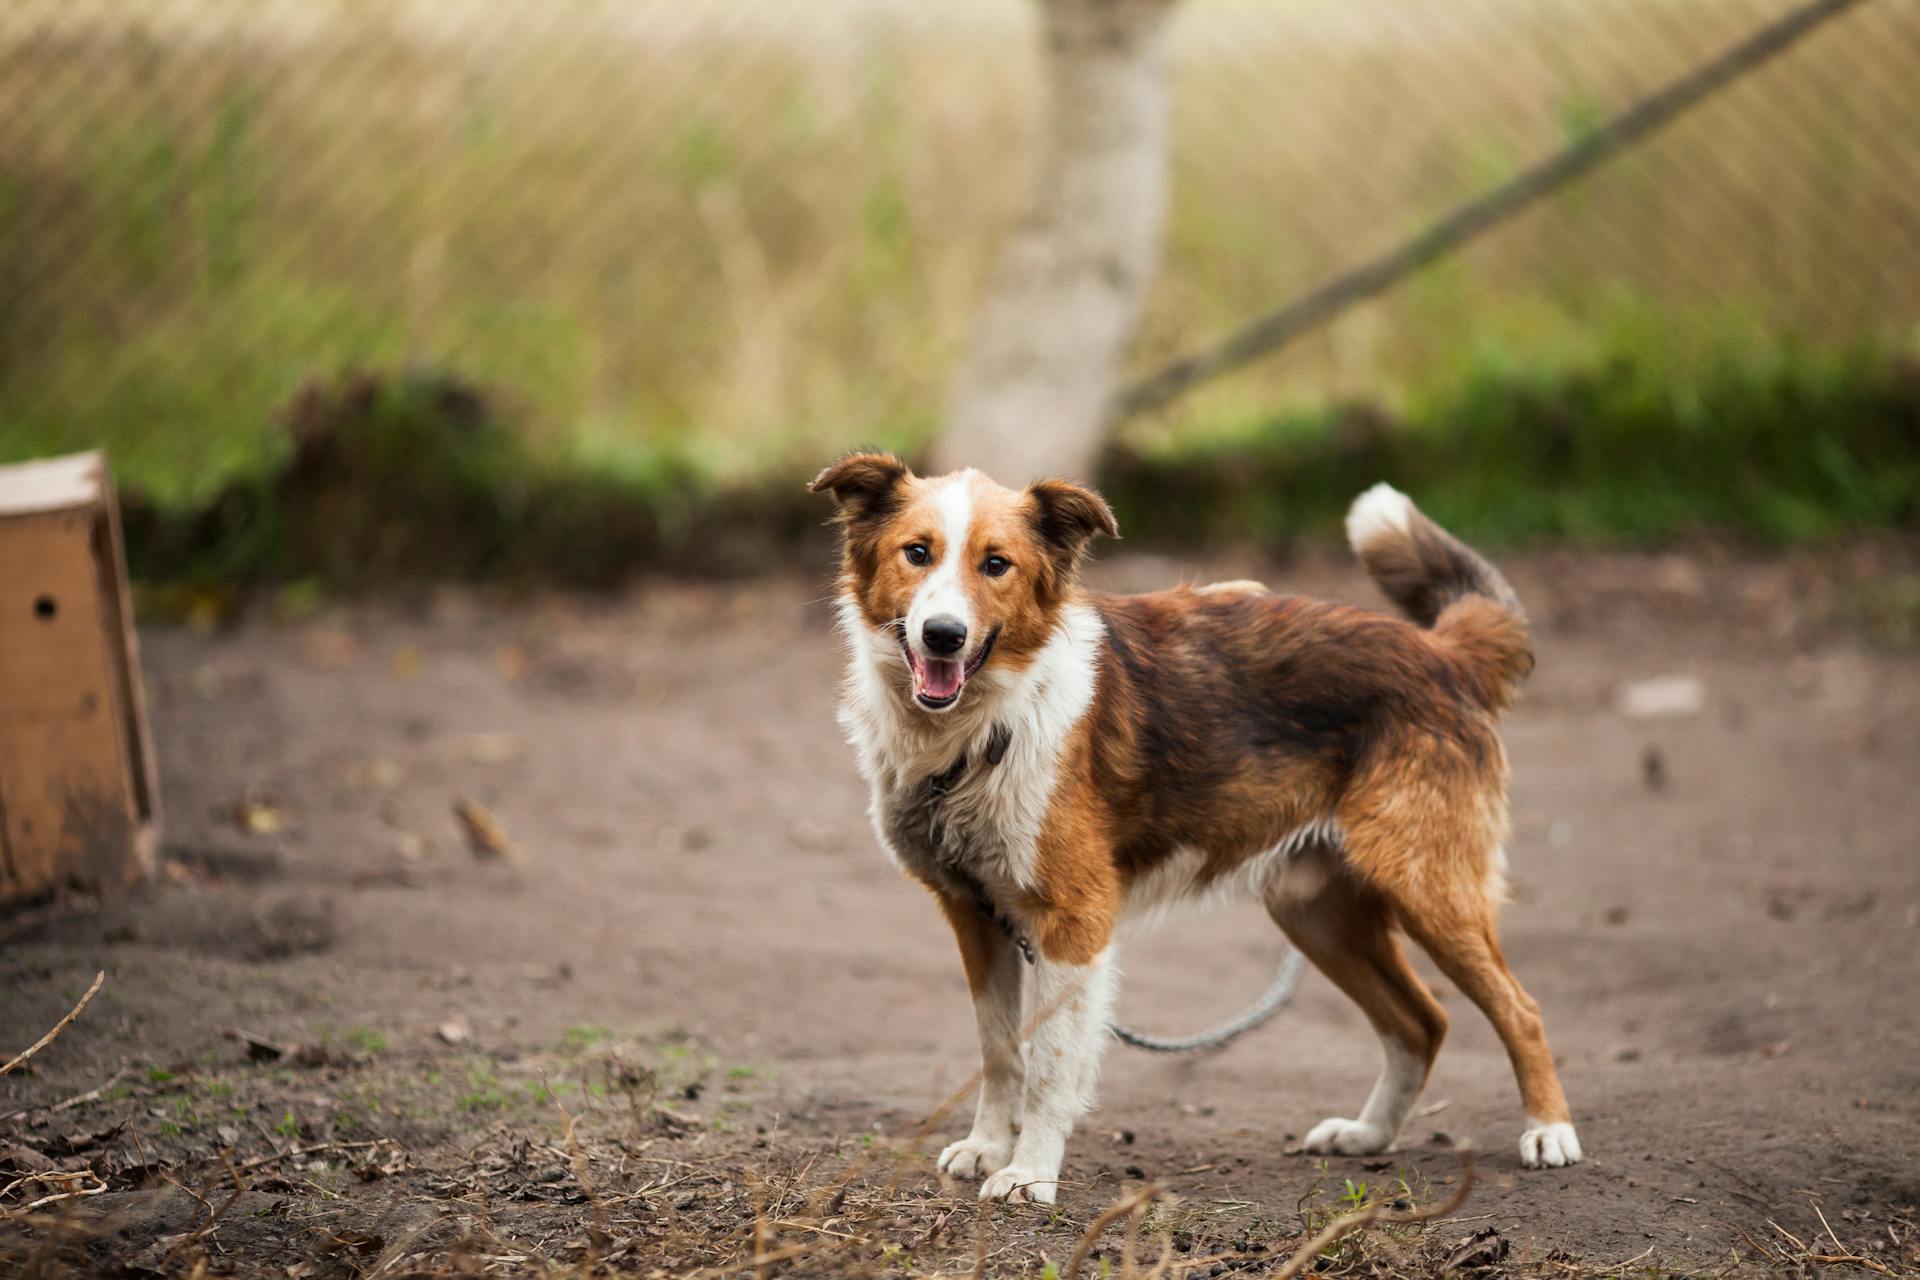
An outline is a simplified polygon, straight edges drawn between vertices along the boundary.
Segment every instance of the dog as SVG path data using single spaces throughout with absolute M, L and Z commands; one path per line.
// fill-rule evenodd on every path
M 1099 594 L 1080 585 L 1089 542 L 1119 534 L 1110 506 L 1093 490 L 1059 479 L 1011 491 L 973 470 L 921 478 L 890 453 L 856 452 L 834 461 L 810 485 L 834 499 L 842 544 L 837 615 L 849 661 L 839 716 L 871 790 L 870 818 L 898 868 L 930 890 L 955 935 L 974 1007 L 983 1065 L 972 1131 L 939 1155 L 942 1172 L 981 1179 L 980 1198 L 1054 1203 L 1069 1131 L 1091 1104 L 1115 989 L 1114 934 L 1123 920 L 1196 895 L 1256 896 L 1289 939 L 1367 1014 L 1386 1062 L 1358 1117 L 1324 1119 L 1303 1140 L 1308 1153 L 1374 1154 L 1392 1145 L 1423 1088 L 1448 1026 L 1446 1014 L 1403 956 L 1399 935 L 1408 934 L 1494 1025 L 1514 1065 L 1525 1116 L 1520 1159 L 1529 1168 L 1569 1166 L 1583 1157 L 1538 1010 L 1504 963 L 1495 926 L 1505 887 L 1508 764 L 1495 722 L 1534 663 L 1524 614 L 1511 588 L 1490 564 L 1385 484 L 1358 497 L 1345 522 L 1354 553 L 1407 620 L 1234 583 L 1133 595 Z M 1023 970 L 1034 970 L 1032 1025 L 1023 1024 Z

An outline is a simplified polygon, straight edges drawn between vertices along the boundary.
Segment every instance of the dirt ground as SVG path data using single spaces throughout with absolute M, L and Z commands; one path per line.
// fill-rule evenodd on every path
M 1508 959 L 1543 1007 L 1589 1160 L 1568 1171 L 1521 1170 L 1515 1085 L 1487 1023 L 1437 978 L 1455 1026 L 1419 1112 L 1392 1157 L 1318 1159 L 1288 1149 L 1321 1116 L 1355 1113 L 1378 1053 L 1361 1016 L 1316 974 L 1275 1022 L 1220 1054 L 1179 1060 L 1111 1050 L 1101 1105 L 1070 1146 L 1061 1207 L 1001 1209 L 979 1226 L 969 1185 L 941 1184 L 928 1154 L 964 1128 L 970 1104 L 915 1134 L 976 1066 L 970 1013 L 953 946 L 929 900 L 888 867 L 866 823 L 863 788 L 831 718 L 840 659 L 819 581 L 642 585 L 620 599 L 499 599 L 455 590 L 220 629 L 148 628 L 143 640 L 169 820 L 162 882 L 129 901 L 61 901 L 0 918 L 0 1048 L 24 1048 L 67 1011 L 100 968 L 105 988 L 76 1023 L 0 1091 L 0 1264 L 161 1274 L 193 1267 L 309 1275 L 531 1270 L 553 1260 L 656 1271 L 777 1269 L 1042 1273 L 1100 1210 L 1149 1179 L 1171 1191 L 1144 1218 L 1140 1252 L 1209 1274 L 1263 1271 L 1348 1199 L 1441 1200 L 1459 1185 L 1458 1140 L 1477 1148 L 1479 1180 L 1457 1215 L 1331 1254 L 1322 1269 L 1355 1275 L 1440 1267 L 1473 1232 L 1499 1233 L 1459 1267 L 1546 1274 L 1625 1269 L 1740 1270 L 1786 1256 L 1854 1254 L 1885 1274 L 1920 1274 L 1920 656 L 1885 605 L 1891 582 L 1913 583 L 1914 547 L 1878 544 L 1788 558 L 1533 556 L 1508 566 L 1536 617 L 1540 666 L 1506 732 L 1514 767 L 1516 900 L 1504 919 Z M 1254 998 L 1280 956 L 1280 938 L 1255 907 L 1182 917 L 1124 947 L 1123 1018 L 1157 1032 L 1193 1031 Z M 1373 603 L 1371 589 L 1342 562 L 1312 558 L 1283 566 L 1113 556 L 1098 573 L 1122 589 L 1259 571 L 1286 589 Z M 1701 681 L 1697 712 L 1640 719 L 1619 704 L 1630 684 L 1674 674 Z M 461 799 L 486 807 L 515 855 L 480 854 L 452 810 Z M 1100 1245 L 1121 1267 L 1118 1227 Z

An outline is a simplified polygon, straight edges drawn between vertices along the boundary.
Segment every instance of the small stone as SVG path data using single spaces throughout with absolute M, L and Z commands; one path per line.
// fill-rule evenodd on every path
M 1629 719 L 1685 718 L 1698 715 L 1704 707 L 1706 694 L 1704 683 L 1696 677 L 1684 675 L 1667 675 L 1634 682 L 1621 686 L 1616 695 L 1616 709 Z

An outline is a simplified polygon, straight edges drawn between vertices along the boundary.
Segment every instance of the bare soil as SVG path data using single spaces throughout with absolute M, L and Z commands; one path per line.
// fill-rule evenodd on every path
M 1535 556 L 1509 566 L 1538 623 L 1539 669 L 1506 732 L 1514 766 L 1516 900 L 1504 920 L 1508 959 L 1543 1006 L 1589 1159 L 1569 1171 L 1521 1170 L 1513 1078 L 1487 1023 L 1429 970 L 1455 1025 L 1419 1115 L 1391 1157 L 1317 1159 L 1288 1151 L 1321 1116 L 1355 1112 L 1378 1052 L 1360 1015 L 1316 974 L 1275 1022 L 1220 1054 L 1171 1060 L 1113 1048 L 1100 1107 L 1071 1145 L 1060 1208 L 1000 1209 L 981 1225 L 968 1186 L 941 1183 L 930 1157 L 971 1112 L 936 1113 L 975 1068 L 970 1012 L 953 947 L 929 900 L 889 868 L 866 825 L 864 791 L 831 718 L 840 659 L 820 583 L 646 584 L 619 598 L 497 599 L 455 591 L 220 629 L 150 628 L 143 637 L 169 820 L 161 883 L 130 900 L 49 903 L 0 920 L 0 1058 L 33 1042 L 104 968 L 104 991 L 61 1037 L 0 1089 L 0 1268 L 349 1274 L 533 1270 L 550 1261 L 678 1273 L 698 1265 L 764 1270 L 1038 1273 L 1105 1207 L 1150 1179 L 1171 1192 L 1143 1219 L 1140 1251 L 1209 1274 L 1262 1272 L 1351 1195 L 1433 1203 L 1458 1187 L 1460 1140 L 1478 1149 L 1478 1184 L 1451 1219 L 1334 1252 L 1323 1268 L 1354 1275 L 1439 1268 L 1474 1231 L 1504 1242 L 1458 1264 L 1533 1275 L 1619 1268 L 1764 1269 L 1792 1256 L 1851 1254 L 1891 1275 L 1920 1271 L 1920 653 L 1890 641 L 1889 583 L 1913 582 L 1914 547 L 1878 544 L 1788 558 Z M 1262 989 L 1281 953 L 1278 933 L 1249 905 L 1183 917 L 1124 948 L 1123 1017 L 1147 1030 L 1185 1033 L 1232 1012 Z M 1699 712 L 1645 720 L 1618 708 L 1624 685 L 1676 673 L 1703 682 Z M 1115 556 L 1099 574 L 1121 588 L 1264 569 L 1229 555 L 1207 565 Z M 1310 559 L 1264 572 L 1284 588 L 1372 603 L 1371 590 L 1343 563 Z M 461 799 L 489 811 L 511 844 L 490 849 L 452 814 Z M 1120 1268 L 1118 1226 L 1100 1245 Z M 24 1210 L 45 1195 L 102 1190 Z

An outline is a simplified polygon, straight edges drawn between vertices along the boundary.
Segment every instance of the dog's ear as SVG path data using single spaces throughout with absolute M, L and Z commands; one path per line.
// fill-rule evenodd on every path
M 1069 565 L 1076 561 L 1095 535 L 1119 538 L 1119 529 L 1112 510 L 1104 499 L 1092 490 L 1066 480 L 1050 479 L 1034 482 L 1027 491 L 1033 505 L 1033 523 L 1043 542 Z
M 880 515 L 891 508 L 900 485 L 912 475 L 906 464 L 893 454 L 881 452 L 854 452 L 843 456 L 820 472 L 808 487 L 812 493 L 831 493 L 844 520 L 863 519 Z

